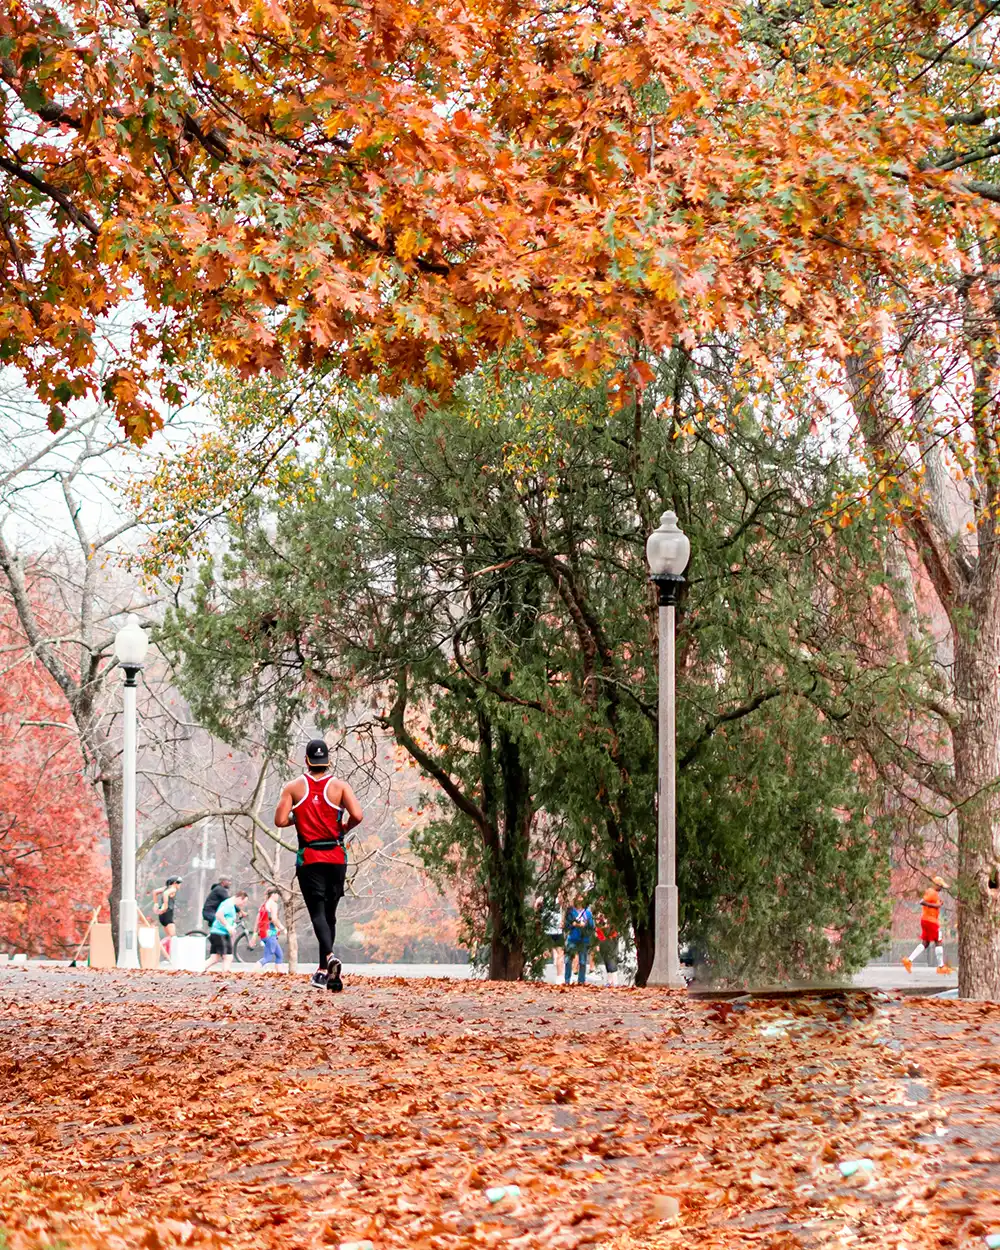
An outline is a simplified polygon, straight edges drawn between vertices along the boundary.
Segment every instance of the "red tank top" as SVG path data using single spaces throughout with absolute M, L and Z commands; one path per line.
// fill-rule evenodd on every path
M 304 864 L 323 863 L 346 864 L 346 854 L 342 839 L 344 809 L 332 803 L 326 795 L 327 788 L 333 779 L 329 776 L 315 777 L 306 775 L 302 778 L 306 783 L 306 791 L 302 799 L 293 805 L 293 813 L 300 846 L 299 862 Z M 339 839 L 338 845 L 312 848 L 309 843 L 328 843 L 333 839 Z

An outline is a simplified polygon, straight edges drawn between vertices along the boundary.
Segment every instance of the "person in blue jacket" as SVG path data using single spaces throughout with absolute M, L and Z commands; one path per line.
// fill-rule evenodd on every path
M 565 952 L 565 964 L 564 975 L 566 984 L 570 983 L 574 956 L 578 961 L 578 984 L 585 984 L 589 949 L 595 928 L 593 916 L 582 895 L 578 894 L 574 900 L 574 905 L 567 909 L 564 922 Z

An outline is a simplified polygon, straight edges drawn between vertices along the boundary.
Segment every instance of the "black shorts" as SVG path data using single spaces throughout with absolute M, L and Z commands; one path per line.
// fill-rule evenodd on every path
M 231 955 L 233 951 L 232 937 L 228 934 L 209 933 L 209 944 L 210 954 L 215 955 Z
M 165 930 L 170 925 L 174 924 L 174 913 L 173 908 L 160 914 L 159 919 L 160 923 Z
M 347 864 L 334 864 L 325 862 L 299 865 L 296 872 L 302 894 L 308 909 L 312 910 L 318 905 L 326 905 L 335 908 L 344 894 L 347 869 Z

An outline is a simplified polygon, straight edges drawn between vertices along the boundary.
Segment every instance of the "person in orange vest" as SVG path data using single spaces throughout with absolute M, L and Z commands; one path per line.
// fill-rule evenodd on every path
M 940 921 L 941 899 L 939 889 L 948 889 L 945 881 L 940 877 L 935 877 L 931 886 L 924 892 L 921 902 L 921 941 L 908 958 L 903 958 L 902 963 L 908 972 L 912 972 L 912 961 L 934 944 L 938 974 L 944 975 L 955 971 L 945 963 L 944 952 L 940 937 Z

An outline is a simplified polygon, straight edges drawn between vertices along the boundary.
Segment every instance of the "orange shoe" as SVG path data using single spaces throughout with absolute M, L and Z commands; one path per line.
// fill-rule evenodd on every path
M 912 973 L 912 962 L 908 957 L 903 957 L 901 960 L 902 965 L 908 973 Z
M 945 964 L 938 967 L 937 971 L 939 975 L 952 975 L 956 970 L 952 966 Z

